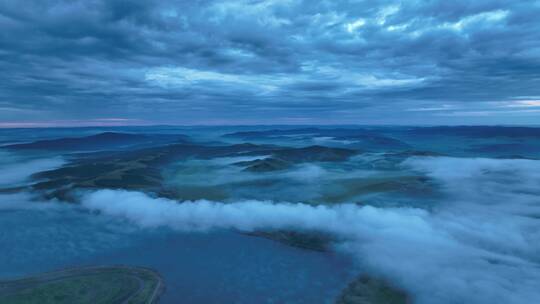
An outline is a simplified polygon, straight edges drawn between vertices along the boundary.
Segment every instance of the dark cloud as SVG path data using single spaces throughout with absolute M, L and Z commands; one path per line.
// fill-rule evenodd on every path
M 294 0 L 160 1 L 97 0 L 93 1 L 26 1 L 24 5 L 17 1 L 6 0 L 0 3 L 0 81 L 0 121 L 8 123 L 120 118 L 151 123 L 412 123 L 535 123 L 540 113 L 540 20 L 540 3 L 536 1 L 309 1 Z

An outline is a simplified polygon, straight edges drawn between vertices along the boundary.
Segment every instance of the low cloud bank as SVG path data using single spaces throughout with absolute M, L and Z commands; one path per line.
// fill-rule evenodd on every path
M 298 203 L 278 203 L 258 201 L 248 201 L 226 204 L 217 202 L 201 201 L 179 203 L 171 200 L 150 197 L 142 193 L 122 191 L 102 190 L 86 194 L 81 201 L 84 207 L 112 216 L 122 217 L 143 227 L 167 226 L 179 230 L 195 231 L 222 228 L 250 231 L 256 229 L 294 229 L 322 231 L 333 234 L 344 241 L 337 247 L 351 254 L 357 259 L 362 270 L 388 279 L 410 292 L 416 303 L 537 303 L 540 299 L 540 264 L 540 194 L 537 186 L 540 182 L 540 162 L 530 161 L 441 158 L 412 158 L 403 164 L 405 168 L 422 172 L 439 183 L 447 193 L 447 198 L 429 210 L 414 208 L 380 208 L 352 205 L 314 206 Z
M 58 168 L 66 162 L 60 157 L 47 158 L 33 159 L 29 159 L 10 153 L 0 150 L 0 186 L 11 186 L 25 181 L 33 174 L 39 172 Z

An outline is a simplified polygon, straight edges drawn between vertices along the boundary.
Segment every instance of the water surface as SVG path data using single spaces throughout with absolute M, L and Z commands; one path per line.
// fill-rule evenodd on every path
M 32 205 L 22 209 L 6 208 L 0 211 L 0 243 L 3 249 L 0 254 L 3 264 L 0 268 L 0 277 L 9 278 L 74 266 L 89 265 L 112 265 L 116 264 L 146 266 L 159 271 L 166 281 L 167 289 L 162 299 L 164 303 L 331 303 L 354 274 L 351 263 L 347 258 L 338 254 L 308 251 L 291 247 L 272 241 L 228 231 L 181 233 L 166 229 L 141 230 L 126 222 L 86 212 L 75 207 L 58 205 L 51 206 Z

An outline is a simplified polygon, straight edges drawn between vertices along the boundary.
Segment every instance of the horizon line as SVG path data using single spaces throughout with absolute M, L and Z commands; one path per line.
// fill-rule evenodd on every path
M 264 123 L 260 124 L 126 124 L 124 125 L 120 124 L 102 125 L 104 124 L 74 125 L 43 125 L 35 124 L 31 126 L 25 123 L 21 124 L 18 127 L 16 124 L 4 125 L 0 122 L 0 129 L 4 130 L 15 129 L 65 129 L 88 128 L 127 128 L 131 127 L 135 128 L 148 127 L 184 127 L 188 128 L 193 127 L 269 127 L 273 126 L 278 127 L 300 127 L 319 126 L 352 127 L 482 127 L 540 127 L 540 124 L 516 124 L 510 123 L 488 124 L 405 124 L 396 123 L 392 124 L 379 124 L 375 123 L 369 124 L 354 124 L 350 123 L 344 124 L 327 124 L 323 123 L 315 124 L 268 124 Z

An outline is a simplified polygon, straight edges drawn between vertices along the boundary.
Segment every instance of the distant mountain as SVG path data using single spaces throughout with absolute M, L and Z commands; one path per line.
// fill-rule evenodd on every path
M 248 161 L 235 162 L 234 165 L 244 167 L 244 171 L 255 172 L 268 172 L 288 169 L 296 163 L 308 162 L 331 161 L 345 161 L 350 157 L 357 154 L 359 152 L 353 150 L 320 146 L 308 146 L 310 147 L 298 148 L 278 148 L 270 150 L 261 150 L 248 153 L 248 154 L 271 155 L 270 157 Z
M 86 151 L 110 149 L 128 149 L 145 147 L 170 143 L 187 142 L 189 137 L 182 135 L 154 134 L 138 134 L 109 132 L 105 132 L 94 135 L 82 137 L 71 137 L 47 140 L 43 140 L 27 143 L 15 144 L 4 146 L 4 148 L 20 150 L 44 150 L 67 151 Z
M 357 154 L 357 152 L 353 150 L 346 149 L 340 148 L 334 148 L 322 146 L 311 146 L 303 148 L 292 148 L 279 150 L 275 150 L 272 154 L 279 158 L 290 161 L 300 161 L 304 162 L 319 161 L 342 161 L 346 160 L 350 157 Z
M 322 128 L 300 128 L 298 129 L 277 129 L 258 131 L 235 132 L 223 135 L 223 137 L 249 139 L 254 139 L 282 137 L 289 137 L 297 135 L 323 136 L 326 137 L 358 137 L 364 135 L 374 135 L 378 134 L 370 130 L 357 128 L 353 129 L 341 128 L 326 129 Z
M 267 172 L 283 170 L 289 168 L 292 164 L 286 161 L 280 159 L 274 158 L 268 157 L 270 158 L 258 159 L 250 161 L 245 161 L 234 163 L 234 165 L 245 167 L 244 171 L 257 172 Z
M 415 127 L 406 129 L 405 132 L 414 135 L 446 136 L 457 136 L 479 138 L 491 138 L 495 137 L 518 138 L 540 138 L 540 128 L 536 127 L 521 127 L 499 126 L 441 126 L 437 127 Z
M 277 129 L 257 131 L 246 131 L 231 133 L 223 135 L 223 137 L 248 139 L 257 139 L 273 137 L 287 136 L 296 135 L 315 134 L 319 134 L 324 130 L 317 128 L 302 128 L 300 129 Z
M 508 158 L 536 158 L 540 157 L 540 145 L 536 143 L 531 142 L 529 143 L 507 143 L 495 144 L 475 145 L 465 151 L 472 153 L 476 155 L 487 157 Z
M 404 150 L 412 148 L 408 144 L 402 141 L 379 133 L 373 130 L 358 128 L 334 128 L 330 129 L 318 128 L 300 128 L 298 129 L 278 129 L 259 131 L 253 131 L 230 133 L 222 136 L 226 138 L 236 138 L 246 140 L 299 140 L 328 141 L 328 144 L 339 144 L 347 147 L 368 150 Z
M 396 170 L 401 163 L 410 157 L 436 157 L 447 156 L 440 153 L 429 151 L 425 151 L 409 150 L 407 151 L 396 152 L 382 153 L 378 153 L 369 157 L 364 158 L 363 160 L 359 160 L 359 162 L 363 162 L 367 168 L 381 170 Z
M 267 150 L 261 150 L 245 153 L 245 155 L 270 155 L 274 158 L 290 162 L 298 163 L 303 162 L 333 161 L 343 161 L 359 153 L 358 151 L 349 149 L 314 145 L 306 147 L 300 148 L 287 147 L 275 148 Z

